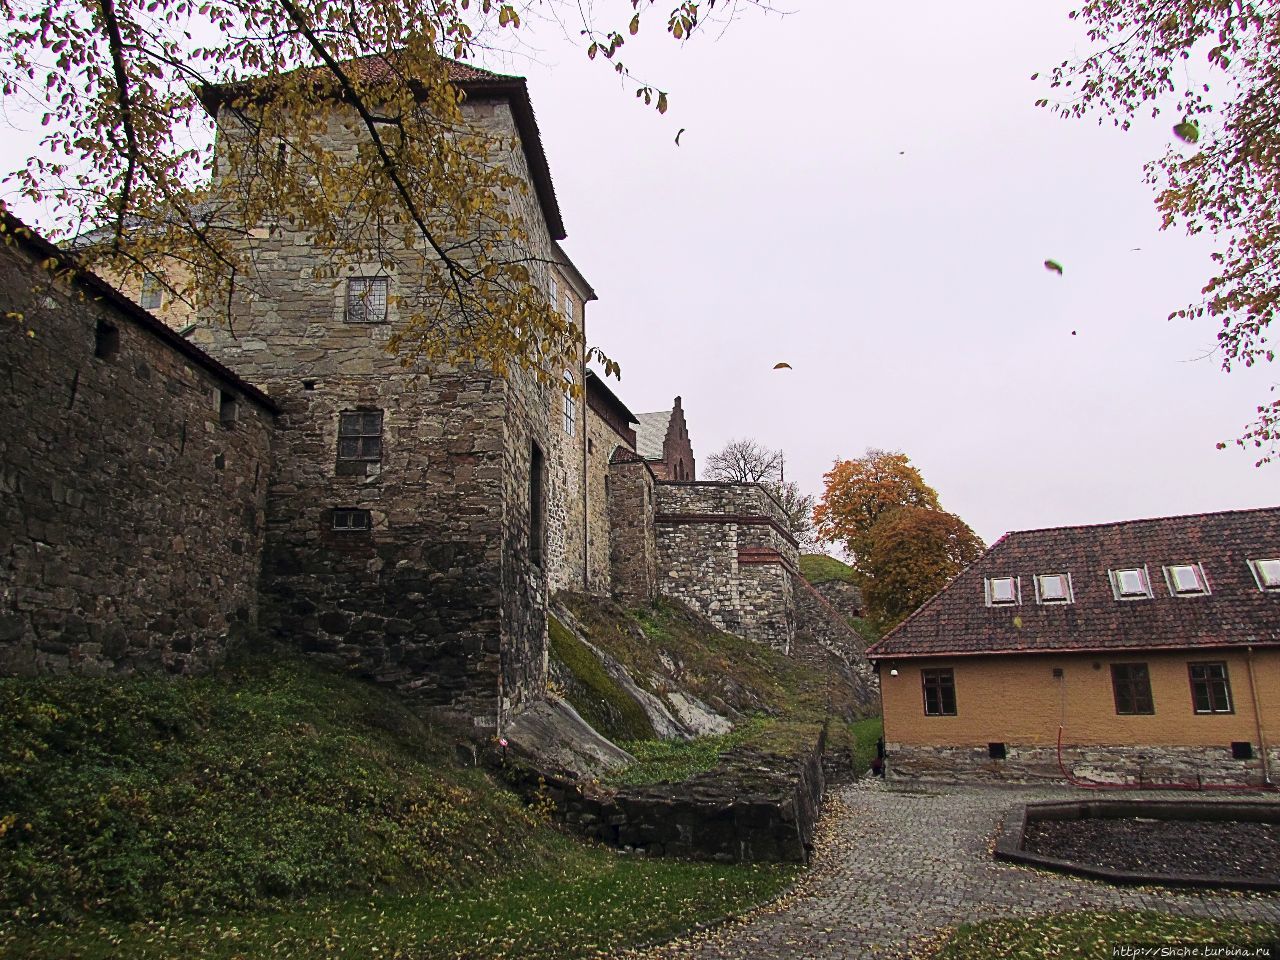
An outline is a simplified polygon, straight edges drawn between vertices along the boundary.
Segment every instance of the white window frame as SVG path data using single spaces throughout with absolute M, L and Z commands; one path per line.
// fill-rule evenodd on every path
M 1248 559 L 1249 566 L 1258 588 L 1264 592 L 1280 592 L 1280 578 L 1271 584 L 1265 581 L 1261 564 L 1280 564 L 1280 557 L 1261 557 Z
M 563 424 L 565 433 L 570 436 L 574 436 L 576 431 L 576 400 L 573 395 L 573 388 L 576 381 L 572 372 L 567 370 L 564 374 L 563 407 Z
M 144 310 L 153 311 L 163 307 L 165 299 L 165 287 L 163 281 L 155 274 L 149 271 L 144 273 L 139 293 L 138 303 Z
M 1136 601 L 1153 598 L 1153 594 L 1150 577 L 1146 565 L 1135 567 L 1125 567 L 1109 569 L 1108 574 L 1115 599 L 1122 601 Z M 1140 575 L 1145 592 L 1138 594 L 1126 594 L 1121 590 L 1120 575 L 1128 572 L 1136 572 Z
M 1209 595 L 1211 592 L 1208 580 L 1201 563 L 1191 563 L 1171 564 L 1164 566 L 1164 574 L 1170 595 L 1176 597 L 1192 597 Z M 1176 569 L 1191 569 L 1194 573 L 1198 586 L 1196 590 L 1178 590 L 1173 572 Z
M 984 582 L 985 604 L 989 607 L 996 607 L 1019 606 L 1022 602 L 1020 576 L 985 577 Z M 1013 597 L 1009 600 L 999 600 L 995 599 L 992 585 L 994 581 L 1009 580 L 1013 586 Z
M 1069 572 L 1042 574 L 1036 574 L 1034 578 L 1036 599 L 1037 604 L 1046 605 L 1052 605 L 1069 604 L 1074 602 L 1074 593 L 1072 580 Z M 1045 597 L 1041 588 L 1042 580 L 1050 578 L 1060 579 L 1063 584 L 1065 594 L 1061 597 Z

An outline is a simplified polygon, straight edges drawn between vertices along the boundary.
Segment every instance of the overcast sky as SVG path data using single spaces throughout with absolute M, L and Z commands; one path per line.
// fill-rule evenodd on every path
M 1161 231 L 1142 163 L 1160 154 L 1176 119 L 1163 116 L 1128 133 L 1055 117 L 1032 104 L 1048 87 L 1028 78 L 1083 49 L 1083 33 L 1061 2 L 865 4 L 836 0 L 794 0 L 786 17 L 745 11 L 722 37 L 677 47 L 654 17 L 626 47 L 630 63 L 671 93 L 671 110 L 660 118 L 544 24 L 531 34 L 535 57 L 481 61 L 496 70 L 526 73 L 568 232 L 565 247 L 601 297 L 588 311 L 588 337 L 624 366 L 617 392 L 636 413 L 665 408 L 680 394 L 700 461 L 733 438 L 752 437 L 786 452 L 787 476 L 817 495 L 832 461 L 878 447 L 906 452 L 949 508 L 990 542 L 1008 530 L 1277 504 L 1280 466 L 1253 468 L 1254 455 L 1214 444 L 1237 437 L 1280 372 L 1273 368 L 1222 373 L 1215 355 L 1213 322 L 1167 321 L 1210 277 L 1209 243 Z M 5 169 L 23 161 L 21 135 L 0 144 Z M 1061 278 L 1043 269 L 1047 257 L 1064 265 Z
M 1250 452 L 1214 445 L 1238 436 L 1280 371 L 1257 369 L 1224 374 L 1214 356 L 1213 322 L 1167 321 L 1209 278 L 1208 243 L 1162 231 L 1141 165 L 1162 152 L 1176 118 L 1141 123 L 1131 133 L 1055 117 L 1033 104 L 1048 88 L 1029 77 L 1086 48 L 1066 3 L 881 4 L 796 0 L 785 18 L 746 14 L 714 43 L 644 46 L 645 73 L 673 91 L 665 118 L 639 107 L 581 56 L 551 51 L 525 65 L 569 235 L 565 246 L 600 295 L 589 311 L 589 337 L 624 365 L 619 394 L 637 412 L 663 408 L 682 395 L 696 456 L 703 459 L 732 438 L 749 436 L 786 451 L 788 476 L 816 494 L 833 460 L 876 447 L 906 452 L 949 508 L 990 542 L 1009 530 L 1280 503 L 1280 465 L 1255 469 Z M 1047 257 L 1064 265 L 1061 278 L 1042 267 Z M 659 40 L 654 22 L 641 35 Z

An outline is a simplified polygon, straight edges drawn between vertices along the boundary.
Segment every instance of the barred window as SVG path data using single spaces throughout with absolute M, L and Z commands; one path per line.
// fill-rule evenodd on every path
M 371 529 L 371 513 L 368 509 L 336 508 L 332 511 L 332 530 L 346 532 L 367 531 Z
M 1116 714 L 1127 715 L 1155 714 L 1147 663 L 1119 663 L 1111 665 Z
M 350 322 L 385 322 L 387 314 L 388 279 L 383 277 L 352 278 L 347 281 L 346 319 Z
M 925 716 L 953 716 L 957 714 L 954 675 L 952 668 L 945 669 L 927 669 L 921 671 Z
M 383 421 L 382 411 L 348 411 L 340 413 L 338 458 L 342 460 L 378 461 L 381 457 L 381 445 Z
M 1233 712 L 1226 662 L 1188 663 L 1194 713 L 1229 713 Z

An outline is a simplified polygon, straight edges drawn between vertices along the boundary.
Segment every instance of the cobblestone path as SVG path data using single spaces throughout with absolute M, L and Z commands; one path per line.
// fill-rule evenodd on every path
M 1018 789 L 941 786 L 914 789 L 894 788 L 872 780 L 837 789 L 828 796 L 814 868 L 794 891 L 746 917 L 689 939 L 631 956 L 635 960 L 801 960 L 813 958 L 907 958 L 923 950 L 928 940 L 952 925 L 968 921 L 1078 909 L 1129 909 L 1280 923 L 1280 896 L 1147 888 L 1121 888 L 994 861 L 990 852 L 1004 812 L 1018 803 L 1081 795 L 1054 787 Z

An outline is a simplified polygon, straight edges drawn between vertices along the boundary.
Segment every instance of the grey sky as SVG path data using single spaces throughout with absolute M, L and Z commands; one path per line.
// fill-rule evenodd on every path
M 1280 466 L 1255 469 L 1250 452 L 1213 447 L 1239 434 L 1277 376 L 1274 368 L 1219 372 L 1212 322 L 1167 322 L 1210 275 L 1209 244 L 1159 229 L 1152 191 L 1142 181 L 1142 163 L 1160 154 L 1175 118 L 1163 116 L 1129 133 L 1054 117 L 1032 105 L 1048 88 L 1028 77 L 1072 55 L 1084 38 L 1064 3 L 914 4 L 910 6 L 795 0 L 795 12 L 780 18 L 746 10 L 721 39 L 677 48 L 654 16 L 625 48 L 629 63 L 673 94 L 666 117 L 640 107 L 603 64 L 589 62 L 545 24 L 533 31 L 536 58 L 480 61 L 491 68 L 527 74 L 569 236 L 565 246 L 601 297 L 588 312 L 589 338 L 624 365 L 617 392 L 637 412 L 662 408 L 682 394 L 697 457 L 704 458 L 732 438 L 750 436 L 786 451 L 788 477 L 817 494 L 832 460 L 875 446 L 906 451 L 950 508 L 989 542 L 1011 529 L 1276 504 Z M 26 157 L 20 136 L 0 144 L 0 160 L 8 170 Z M 1063 263 L 1062 278 L 1042 268 L 1047 256 Z

